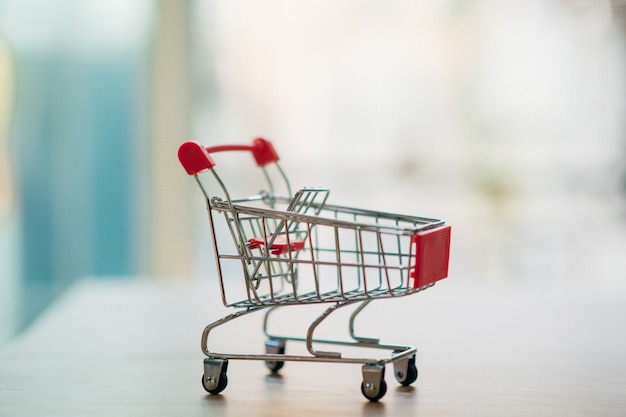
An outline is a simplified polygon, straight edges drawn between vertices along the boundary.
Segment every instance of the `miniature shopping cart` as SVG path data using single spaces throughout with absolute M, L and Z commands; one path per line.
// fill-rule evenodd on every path
M 407 386 L 417 380 L 416 347 L 381 344 L 378 339 L 356 336 L 353 323 L 358 315 L 372 300 L 407 296 L 431 287 L 436 281 L 447 277 L 451 228 L 438 219 L 387 213 L 327 204 L 328 190 L 320 188 L 303 188 L 292 195 L 288 180 L 278 163 L 279 157 L 269 141 L 259 138 L 247 145 L 204 146 L 195 142 L 186 142 L 179 147 L 178 157 L 187 173 L 194 177 L 206 200 L 222 302 L 227 307 L 234 307 L 236 311 L 209 324 L 203 331 L 201 345 L 205 357 L 202 385 L 210 394 L 218 394 L 226 388 L 228 360 L 262 360 L 274 374 L 288 361 L 355 363 L 362 365 L 362 394 L 371 401 L 378 401 L 386 393 L 385 364 L 393 363 L 395 377 L 400 384 Z M 237 318 L 261 310 L 265 311 L 263 329 L 267 338 L 264 354 L 219 353 L 208 350 L 208 337 L 212 330 Z M 234 199 L 214 168 L 213 154 L 224 151 L 249 151 L 264 174 L 268 188 L 250 197 Z M 301 306 L 321 303 L 331 304 L 309 326 L 305 336 L 285 336 L 269 333 L 269 314 L 284 306 Z M 331 340 L 314 337 L 316 328 L 334 311 L 345 306 L 356 306 L 348 321 L 350 340 Z M 370 350 L 352 348 L 369 348 L 391 351 L 383 358 L 345 356 L 345 352 L 317 350 L 319 344 L 334 345 L 361 352 Z M 307 354 L 289 355 L 284 352 L 287 341 L 305 342 Z M 219 191 L 219 195 L 212 195 L 209 191 L 212 187 Z M 285 189 L 282 193 L 277 191 L 276 184 Z

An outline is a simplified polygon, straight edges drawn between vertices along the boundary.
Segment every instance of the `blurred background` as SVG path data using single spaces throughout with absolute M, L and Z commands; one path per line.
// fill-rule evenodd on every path
M 0 347 L 26 327 L 75 281 L 88 276 L 124 280 L 139 275 L 157 280 L 190 280 L 207 275 L 212 258 L 203 201 L 176 158 L 177 147 L 190 138 L 206 143 L 246 143 L 260 135 L 272 140 L 294 187 L 316 185 L 330 187 L 332 202 L 367 208 L 443 218 L 454 227 L 450 276 L 455 280 L 484 284 L 591 286 L 626 290 L 626 0 L 459 0 L 389 1 L 109 0 L 0 0 Z M 251 167 L 238 167 L 245 182 Z

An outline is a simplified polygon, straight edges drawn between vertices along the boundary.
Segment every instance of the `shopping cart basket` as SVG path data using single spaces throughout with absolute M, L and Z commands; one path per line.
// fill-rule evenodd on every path
M 218 394 L 226 388 L 228 360 L 262 360 L 274 374 L 288 361 L 357 363 L 362 365 L 362 394 L 371 401 L 378 401 L 386 392 L 385 365 L 392 362 L 397 382 L 406 386 L 414 382 L 419 374 L 415 363 L 416 347 L 382 344 L 378 339 L 361 337 L 353 332 L 356 316 L 373 300 L 411 295 L 430 287 L 447 276 L 451 228 L 439 219 L 395 214 L 327 204 L 328 190 L 320 188 L 304 188 L 292 194 L 288 180 L 278 163 L 279 157 L 269 141 L 259 138 L 250 145 L 204 146 L 195 142 L 187 142 L 181 145 L 178 152 L 179 159 L 188 174 L 194 177 L 206 200 L 221 296 L 224 305 L 237 310 L 206 326 L 202 334 L 201 347 L 205 357 L 202 385 L 210 394 Z M 208 337 L 212 330 L 235 319 L 260 310 L 265 310 L 263 329 L 267 338 L 264 354 L 220 353 L 208 350 Z M 249 151 L 264 173 L 268 188 L 256 195 L 240 199 L 233 198 L 214 168 L 213 154 L 225 151 Z M 310 305 L 316 303 L 331 304 L 309 326 L 305 336 L 288 336 L 269 333 L 269 315 L 279 307 Z M 317 326 L 338 308 L 357 305 L 349 319 L 348 326 L 350 340 L 330 340 L 313 337 Z M 344 352 L 316 350 L 319 344 L 387 350 L 392 352 L 383 358 L 345 356 Z M 308 353 L 300 355 L 285 354 L 286 341 L 304 342 Z M 287 195 L 277 192 L 275 186 L 279 182 Z M 220 195 L 211 195 L 208 180 Z

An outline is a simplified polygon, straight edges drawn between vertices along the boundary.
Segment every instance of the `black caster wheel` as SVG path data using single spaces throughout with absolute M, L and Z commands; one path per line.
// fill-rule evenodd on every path
M 378 386 L 377 389 L 372 389 L 372 387 L 365 382 L 362 382 L 361 387 L 361 391 L 364 396 L 371 402 L 378 402 L 386 393 L 387 389 L 387 385 L 384 379 L 380 381 Z
M 384 379 L 385 367 L 384 365 L 376 364 L 371 365 L 367 364 L 362 367 L 363 379 L 361 386 L 361 393 L 371 402 L 378 402 L 386 393 L 387 389 L 387 385 Z
M 227 373 L 228 363 L 228 359 L 219 359 L 205 358 L 204 363 L 205 372 L 202 376 L 202 387 L 209 393 L 215 395 L 221 393 L 226 387 L 228 383 Z
M 285 341 L 283 340 L 269 339 L 265 342 L 266 354 L 278 354 L 282 355 L 285 354 Z M 279 370 L 282 369 L 285 363 L 284 361 L 265 361 L 266 367 L 274 374 L 278 373 Z
M 418 376 L 418 371 L 415 363 L 416 359 L 415 355 L 412 356 L 404 360 L 394 362 L 394 374 L 398 382 L 403 386 L 409 386 L 417 380 Z

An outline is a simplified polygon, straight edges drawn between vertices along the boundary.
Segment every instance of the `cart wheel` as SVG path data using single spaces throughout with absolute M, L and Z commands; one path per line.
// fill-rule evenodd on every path
M 279 370 L 283 368 L 284 366 L 284 361 L 266 361 L 265 364 L 268 369 L 274 374 L 277 374 Z
M 220 393 L 226 388 L 228 381 L 226 373 L 222 373 L 219 378 L 219 380 L 216 387 L 212 389 L 208 387 L 212 385 L 206 380 L 208 379 L 204 376 L 206 375 L 202 375 L 202 384 L 205 390 L 209 393 L 215 395 Z
M 265 341 L 266 353 L 269 354 L 285 354 L 285 340 L 269 339 Z M 265 361 L 266 367 L 274 374 L 279 373 L 277 372 L 284 367 L 284 361 Z
M 384 379 L 385 366 L 380 364 L 367 364 L 362 366 L 363 377 L 363 381 L 361 385 L 361 392 L 370 402 L 378 402 L 386 393 L 387 389 L 387 385 Z
M 379 382 L 378 390 L 376 394 L 373 394 L 371 389 L 366 386 L 367 382 L 362 382 L 361 387 L 361 391 L 364 396 L 371 402 L 378 402 L 386 393 L 387 389 L 387 385 L 384 379 Z
M 205 372 L 202 376 L 202 387 L 209 393 L 215 395 L 221 393 L 226 387 L 228 383 L 227 372 L 228 364 L 228 360 L 224 359 L 218 359 L 206 358 L 204 361 Z
M 406 360 L 405 364 L 399 364 L 394 363 L 394 371 L 396 379 L 400 384 L 404 386 L 408 386 L 417 380 L 418 376 L 418 370 L 415 363 L 416 359 L 415 354 Z

